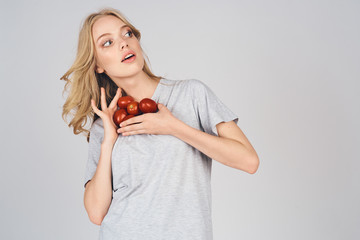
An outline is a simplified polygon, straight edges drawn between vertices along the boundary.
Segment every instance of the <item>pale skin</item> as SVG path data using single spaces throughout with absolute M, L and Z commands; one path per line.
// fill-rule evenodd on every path
M 256 172 L 259 162 L 256 152 L 241 130 L 233 121 L 227 122 L 222 122 L 216 125 L 218 136 L 214 136 L 189 126 L 177 118 L 162 104 L 158 103 L 159 112 L 155 113 L 148 113 L 133 117 L 121 123 L 116 132 L 126 136 L 138 134 L 147 134 L 172 135 L 191 145 L 211 158 L 218 161 L 223 164 L 252 174 Z M 108 107 L 106 105 L 103 88 L 101 88 L 101 101 L 103 112 L 98 109 L 92 99 L 92 106 L 95 112 L 107 119 L 106 124 L 111 124 L 113 128 L 117 128 L 111 119 L 117 108 L 116 104 L 121 94 L 119 88 L 116 95 Z M 104 128 L 108 127 L 104 125 Z
M 126 23 L 113 16 L 103 16 L 94 23 L 92 30 L 93 42 L 96 54 L 96 72 L 101 73 L 105 72 L 114 82 L 118 87 L 116 94 L 107 107 L 105 96 L 105 90 L 101 87 L 100 96 L 101 111 L 97 107 L 95 101 L 91 99 L 91 105 L 94 112 L 102 119 L 104 128 L 104 137 L 101 147 L 100 157 L 96 171 L 92 179 L 86 185 L 84 196 L 84 203 L 90 219 L 93 223 L 100 225 L 109 208 L 112 198 L 111 169 L 111 151 L 120 133 L 124 137 L 137 134 L 171 135 L 189 144 L 211 158 L 227 166 L 252 174 L 257 171 L 259 164 L 258 155 L 242 131 L 233 121 L 220 123 L 216 125 L 218 136 L 214 136 L 194 128 L 175 117 L 165 105 L 158 103 L 158 113 L 148 113 L 133 117 L 121 123 L 121 128 L 116 127 L 112 119 L 117 107 L 117 101 L 121 96 L 121 89 L 123 89 L 138 102 L 144 98 L 151 98 L 160 80 L 149 77 L 143 70 L 144 60 L 138 39 L 131 34 L 129 27 L 123 27 Z M 120 62 L 129 50 L 135 52 L 136 59 L 130 63 Z
M 156 113 L 149 113 L 134 117 L 125 121 L 121 124 L 121 128 L 117 129 L 116 125 L 111 121 L 113 113 L 116 111 L 116 102 L 121 94 L 119 88 L 117 93 L 109 107 L 106 121 L 110 128 L 109 134 L 105 134 L 106 139 L 109 135 L 110 142 L 116 141 L 117 136 L 120 132 L 124 136 L 139 134 L 145 134 L 172 135 L 191 145 L 211 158 L 223 164 L 252 174 L 257 171 L 259 164 L 259 159 L 255 150 L 243 132 L 233 121 L 220 123 L 216 125 L 218 136 L 214 136 L 191 127 L 175 117 L 162 103 L 158 104 L 159 111 Z M 93 34 L 97 56 L 98 65 L 97 72 L 106 72 L 118 86 L 124 88 L 127 93 L 132 96 L 138 101 L 146 97 L 150 98 L 155 90 L 158 83 L 146 75 L 142 70 L 144 60 L 141 53 L 141 48 L 138 40 L 129 33 L 130 28 L 121 28 L 126 24 L 122 21 L 114 16 L 105 16 L 96 21 L 93 27 Z M 136 53 L 136 57 L 135 61 L 129 64 L 121 62 L 122 55 L 127 51 L 125 45 Z M 94 110 L 97 114 L 100 111 L 92 104 Z M 102 104 L 102 110 L 107 106 Z M 100 38 L 105 33 L 109 33 L 101 38 Z

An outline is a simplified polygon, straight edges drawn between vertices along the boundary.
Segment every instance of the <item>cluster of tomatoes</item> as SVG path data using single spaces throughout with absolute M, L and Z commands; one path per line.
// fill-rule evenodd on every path
M 124 121 L 137 115 L 140 115 L 144 113 L 154 113 L 158 111 L 157 104 L 156 102 L 149 98 L 145 98 L 140 101 L 140 103 L 134 100 L 134 98 L 130 96 L 124 96 L 119 98 L 117 104 L 120 109 L 119 109 L 115 112 L 113 116 L 113 120 L 116 125 L 120 127 L 119 124 Z

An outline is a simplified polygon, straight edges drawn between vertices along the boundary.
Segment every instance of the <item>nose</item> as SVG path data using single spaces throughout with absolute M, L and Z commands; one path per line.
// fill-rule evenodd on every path
M 125 46 L 128 47 L 127 41 L 123 39 L 122 40 L 120 44 L 121 51 L 123 49 L 124 49 Z

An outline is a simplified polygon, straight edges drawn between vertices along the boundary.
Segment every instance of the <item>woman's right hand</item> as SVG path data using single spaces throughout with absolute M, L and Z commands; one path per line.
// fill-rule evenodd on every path
M 117 109 L 117 103 L 118 99 L 122 96 L 121 90 L 122 89 L 118 88 L 116 94 L 110 104 L 107 108 L 105 90 L 102 86 L 101 88 L 101 92 L 100 101 L 102 110 L 99 110 L 96 105 L 94 100 L 92 98 L 91 101 L 91 105 L 92 107 L 94 112 L 102 119 L 104 128 L 104 138 L 103 142 L 110 143 L 114 144 L 118 136 L 117 130 L 118 128 L 113 121 L 113 116 Z

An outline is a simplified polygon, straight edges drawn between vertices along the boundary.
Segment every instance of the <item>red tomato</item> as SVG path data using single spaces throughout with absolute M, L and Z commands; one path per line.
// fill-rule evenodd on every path
M 127 110 L 128 114 L 133 115 L 138 115 L 140 113 L 139 108 L 139 103 L 137 101 L 133 101 L 127 105 Z
M 120 122 L 122 122 L 131 118 L 135 116 L 133 115 L 129 115 L 125 116 L 125 118 Z
M 119 109 L 114 113 L 113 118 L 113 120 L 115 124 L 119 127 L 119 125 L 128 114 L 127 113 L 125 109 Z
M 157 105 L 157 103 L 151 99 L 149 98 L 145 98 L 140 101 L 139 106 L 140 110 L 144 113 L 154 113 L 158 110 Z
M 119 98 L 117 103 L 119 107 L 119 108 L 124 109 L 126 109 L 128 104 L 134 101 L 134 98 L 130 96 L 124 96 Z

